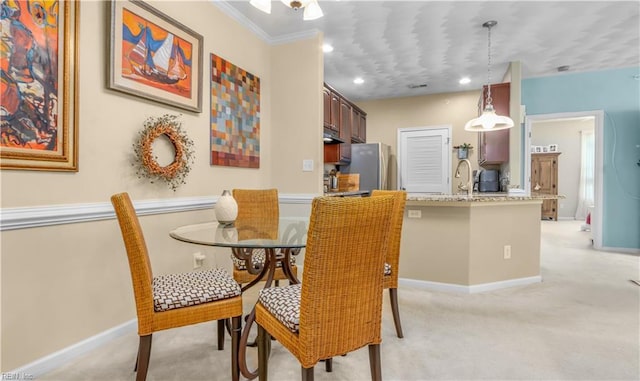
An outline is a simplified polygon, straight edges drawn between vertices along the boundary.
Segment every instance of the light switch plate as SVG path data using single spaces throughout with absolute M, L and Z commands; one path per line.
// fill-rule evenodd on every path
M 302 170 L 305 172 L 312 172 L 313 170 L 314 163 L 313 160 L 312 160 L 307 159 L 303 160 Z

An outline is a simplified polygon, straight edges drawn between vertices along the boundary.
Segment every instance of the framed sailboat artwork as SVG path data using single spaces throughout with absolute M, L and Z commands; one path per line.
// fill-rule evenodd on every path
M 119 91 L 191 111 L 202 112 L 202 61 L 203 39 L 201 35 L 143 2 L 136 0 L 122 1 L 111 1 L 111 26 L 109 80 L 109 87 Z

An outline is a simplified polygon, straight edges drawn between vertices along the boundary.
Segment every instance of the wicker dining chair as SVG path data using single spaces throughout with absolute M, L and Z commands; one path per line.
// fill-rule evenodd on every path
M 401 237 L 406 201 L 406 191 L 398 190 L 399 191 L 383 190 L 373 190 L 371 194 L 372 197 L 393 195 L 394 199 L 394 210 L 391 222 L 391 231 L 386 255 L 383 282 L 384 289 L 389 289 L 390 300 L 396 332 L 398 338 L 403 338 L 403 334 L 399 311 L 397 291 L 398 287 L 399 263 Z
M 267 380 L 268 370 L 268 355 L 271 337 L 276 339 L 296 357 L 301 364 L 303 380 L 313 380 L 314 366 L 320 361 L 368 346 L 372 380 L 381 380 L 380 347 L 381 340 L 382 274 L 390 227 L 389 222 L 393 209 L 393 196 L 369 198 L 347 198 L 321 197 L 313 199 L 304 263 L 304 278 L 301 284 L 270 288 L 261 290 L 256 307 L 256 321 L 258 328 L 259 380 Z
M 162 330 L 218 320 L 218 349 L 222 351 L 224 344 L 224 320 L 231 318 L 231 335 L 232 339 L 231 362 L 232 380 L 239 381 L 239 372 L 238 355 L 241 325 L 242 301 L 240 287 L 225 270 L 217 269 L 176 274 L 153 276 L 146 244 L 140 224 L 129 196 L 126 192 L 112 195 L 111 200 L 118 220 L 127 253 L 134 293 L 138 322 L 138 333 L 140 338 L 135 368 L 137 381 L 145 381 L 148 368 L 153 333 Z
M 277 189 L 233 189 L 232 194 L 238 205 L 238 215 L 235 223 L 238 228 L 248 225 L 261 226 L 267 225 L 275 227 L 273 233 L 274 237 L 262 237 L 276 239 L 278 234 L 277 225 L 279 217 L 279 202 Z M 258 276 L 250 273 L 247 269 L 245 261 L 238 258 L 233 254 L 230 255 L 233 262 L 233 277 L 240 285 L 252 282 Z M 252 266 L 261 267 L 265 262 L 265 253 L 264 249 L 248 249 L 253 250 L 252 255 Z M 278 280 L 288 279 L 283 271 L 281 263 L 277 263 L 276 271 L 273 278 L 278 286 Z M 297 268 L 295 265 L 295 257 L 291 255 L 291 268 L 293 275 L 297 275 Z

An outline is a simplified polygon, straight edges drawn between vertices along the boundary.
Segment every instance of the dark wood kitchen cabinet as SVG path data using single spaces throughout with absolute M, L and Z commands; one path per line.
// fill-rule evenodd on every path
M 339 100 L 339 96 L 334 93 L 331 89 L 325 87 L 323 90 L 324 119 L 324 127 L 334 131 L 339 132 L 339 119 L 340 111 Z
M 352 105 L 352 126 L 351 139 L 352 143 L 366 143 L 366 114 L 361 110 L 355 106 Z
M 340 162 L 351 162 L 351 141 L 352 119 L 352 106 L 346 100 L 341 98 L 340 101 L 340 137 L 345 143 L 340 143 Z
M 366 119 L 366 115 L 363 111 L 360 115 L 359 134 L 359 138 L 362 143 L 366 143 L 366 124 L 367 126 Z
M 487 164 L 501 164 L 509 161 L 509 129 L 488 132 L 480 132 L 478 135 L 478 161 L 480 165 Z M 503 116 L 510 116 L 510 83 L 491 84 L 491 91 L 492 103 L 497 114 Z M 479 111 L 479 116 L 482 112 L 487 102 L 488 92 L 487 86 L 483 86 L 483 91 L 481 107 Z
M 329 89 L 325 88 L 323 90 L 323 104 L 324 108 L 323 119 L 323 123 L 325 128 L 331 128 L 331 92 Z
M 339 137 L 345 143 L 325 143 L 324 148 L 324 162 L 332 164 L 348 164 L 351 160 L 351 143 L 364 143 L 366 138 L 366 113 L 329 86 L 325 84 L 323 91 L 324 111 L 324 123 L 325 129 L 330 129 L 337 132 Z

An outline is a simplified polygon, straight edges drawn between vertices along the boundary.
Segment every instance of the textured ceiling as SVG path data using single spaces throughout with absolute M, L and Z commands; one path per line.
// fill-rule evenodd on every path
M 333 44 L 335 51 L 324 55 L 324 80 L 349 98 L 355 100 L 363 100 L 462 91 L 478 89 L 487 82 L 487 29 L 481 26 L 485 21 L 496 20 L 499 24 L 491 30 L 491 83 L 500 82 L 511 61 L 521 61 L 523 78 L 556 75 L 558 66 L 570 65 L 569 73 L 627 67 L 640 66 L 640 1 L 346 1 L 319 1 L 325 16 L 317 20 L 302 21 L 302 12 L 289 9 L 279 1 L 273 1 L 271 15 L 258 11 L 246 1 L 215 1 L 219 8 L 254 31 L 269 43 L 275 44 L 307 37 L 317 31 L 323 31 L 325 42 Z M 462 76 L 469 76 L 473 82 L 466 85 L 457 84 Z M 363 85 L 354 85 L 353 79 L 359 75 L 366 81 Z M 407 86 L 427 83 L 427 88 L 411 89 Z

